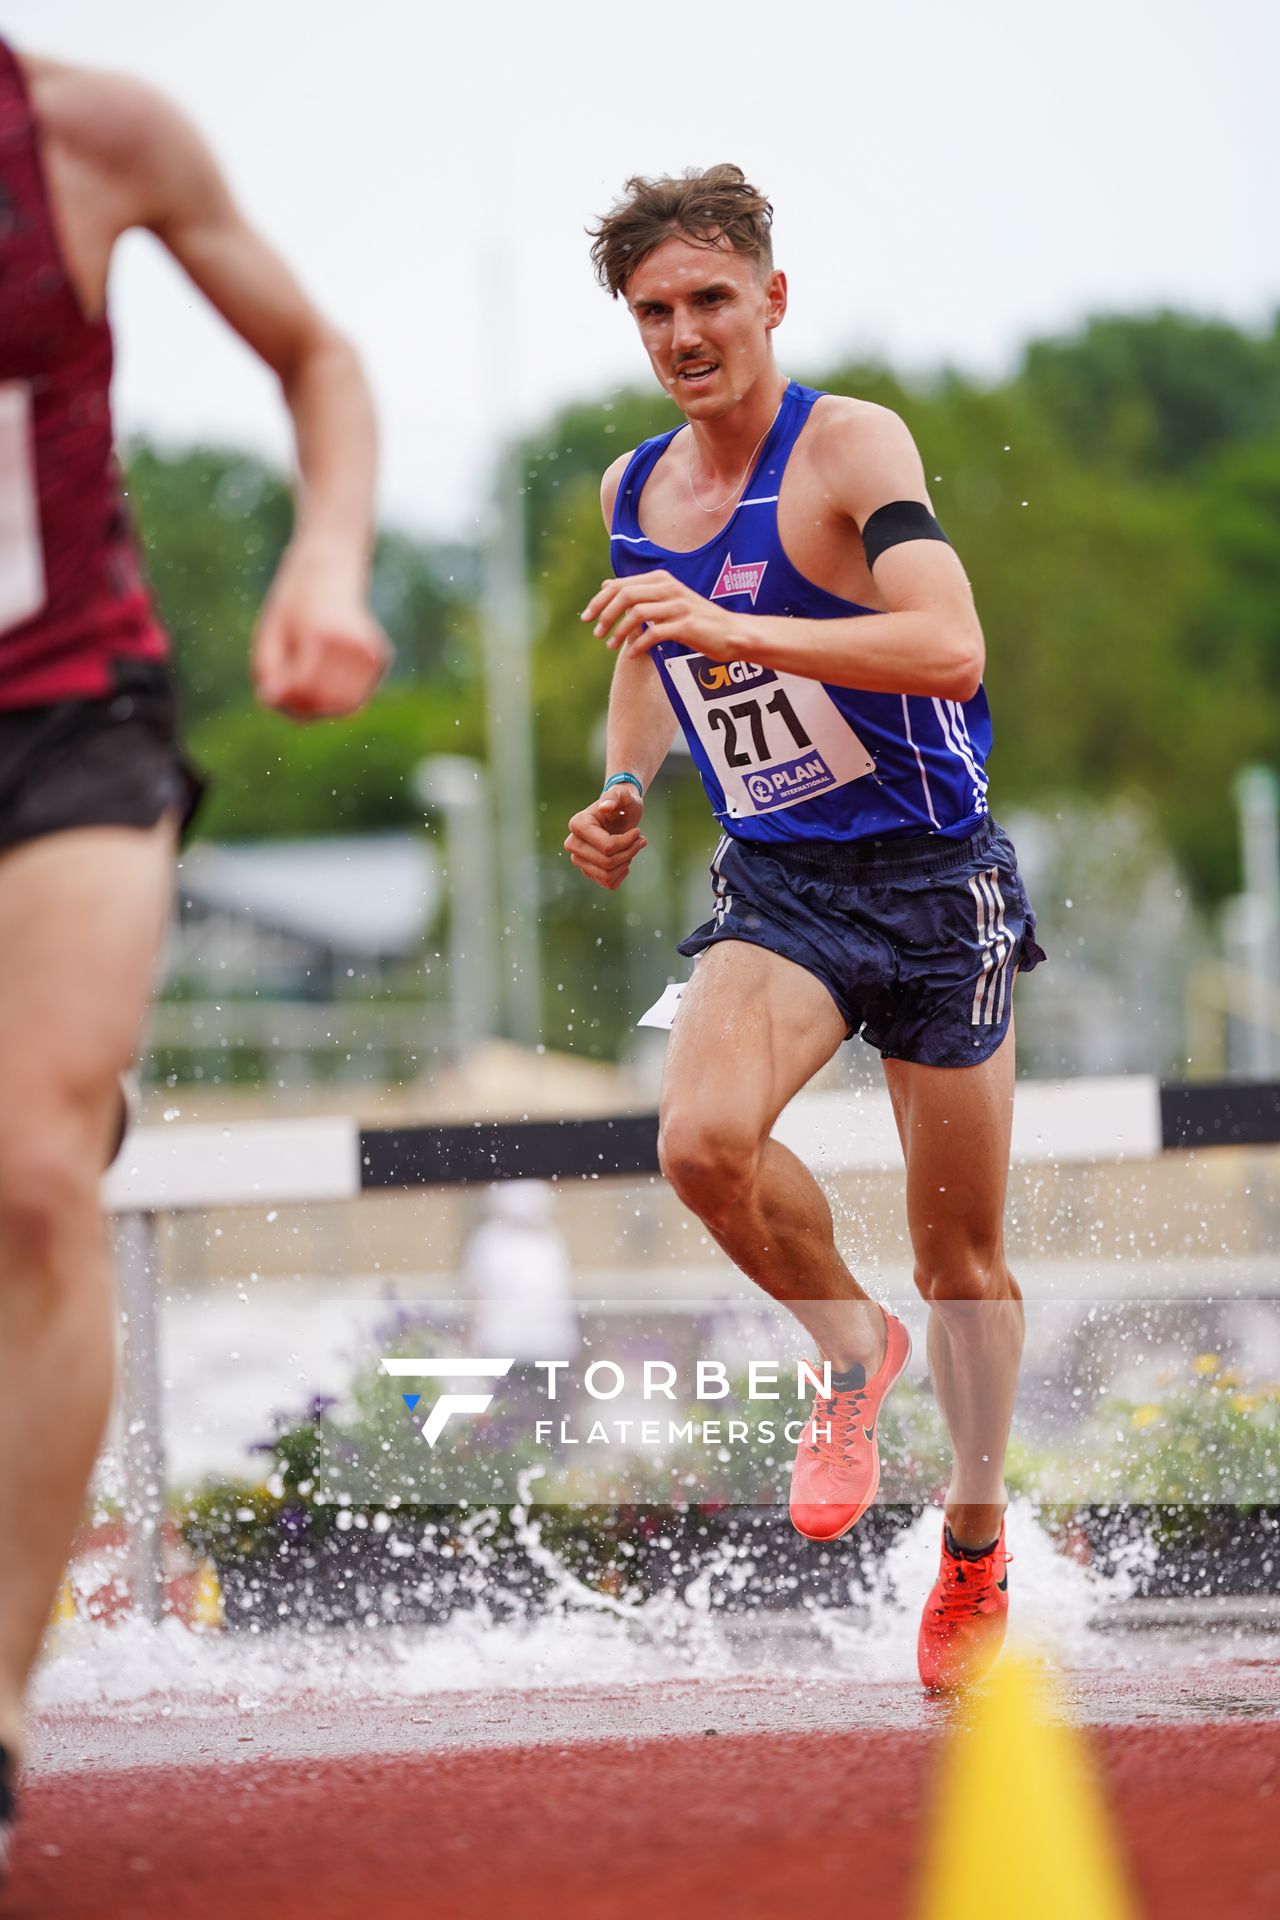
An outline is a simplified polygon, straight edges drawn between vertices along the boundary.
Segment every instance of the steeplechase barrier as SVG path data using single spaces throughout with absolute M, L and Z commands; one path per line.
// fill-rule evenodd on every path
M 652 1177 L 659 1173 L 657 1113 L 372 1129 L 344 1116 L 217 1125 L 147 1126 L 134 1131 L 104 1184 L 104 1203 L 115 1219 L 122 1329 L 122 1479 L 130 1538 L 129 1577 L 135 1609 L 157 1622 L 164 1606 L 161 1537 L 166 1485 L 157 1294 L 157 1217 L 162 1213 L 354 1200 L 364 1193 L 532 1179 L 555 1181 Z M 1167 1153 L 1280 1144 L 1280 1082 L 1175 1082 L 1129 1075 L 1060 1082 L 1020 1081 L 1015 1104 L 1012 1160 L 1061 1166 L 1151 1160 Z M 820 1175 L 883 1171 L 899 1164 L 900 1151 L 888 1095 L 880 1090 L 805 1092 L 788 1106 L 773 1132 Z

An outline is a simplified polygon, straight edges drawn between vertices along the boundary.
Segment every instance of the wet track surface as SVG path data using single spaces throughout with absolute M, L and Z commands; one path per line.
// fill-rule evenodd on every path
M 366 1913 L 535 1920 L 697 1920 L 787 1916 L 830 1902 L 887 1917 L 910 1914 L 938 1756 L 955 1714 L 905 1682 L 755 1674 L 743 1676 L 355 1700 L 304 1692 L 287 1701 L 139 1701 L 124 1710 L 46 1712 L 33 1728 L 30 1777 L 16 1870 L 0 1915 L 195 1920 L 233 1910 L 239 1920 L 339 1920 Z M 1274 1636 L 1234 1640 L 1229 1648 L 1162 1635 L 1132 1652 L 1139 1665 L 1072 1672 L 1063 1679 L 1066 1711 L 1087 1728 L 1143 1914 L 1173 1920 L 1214 1911 L 1260 1920 L 1280 1909 L 1280 1668 Z M 998 1858 L 998 1831 L 983 1846 Z
M 211 1699 L 196 1713 L 183 1703 L 141 1703 L 125 1712 L 47 1713 L 31 1728 L 30 1769 L 37 1777 L 81 1771 L 243 1765 L 259 1760 L 392 1756 L 617 1740 L 660 1741 L 720 1735 L 763 1736 L 846 1732 L 932 1735 L 950 1724 L 952 1709 L 908 1682 L 755 1675 L 722 1680 L 676 1679 L 622 1686 L 561 1686 L 501 1693 L 464 1691 L 408 1701 L 393 1694 L 357 1702 L 305 1691 L 285 1703 Z M 1143 1641 L 1143 1652 L 1155 1657 L 1142 1668 L 1072 1672 L 1063 1686 L 1065 1710 L 1082 1725 L 1101 1726 L 1258 1721 L 1280 1725 L 1280 1644 L 1260 1637 L 1238 1641 L 1229 1654 L 1203 1642 Z
M 894 1917 L 909 1913 L 936 1769 L 937 1736 L 922 1731 L 780 1734 L 705 1731 L 699 1735 L 352 1758 L 240 1763 L 47 1777 L 32 1788 L 7 1916 L 95 1916 L 97 1920 L 199 1919 L 233 1910 L 241 1920 L 341 1920 L 358 1915 L 512 1916 L 512 1920 L 636 1920 L 660 1911 L 667 1920 L 848 1910 Z M 1213 1911 L 1262 1920 L 1280 1905 L 1280 1850 L 1275 1813 L 1280 1776 L 1280 1730 L 1274 1721 L 1105 1727 L 1090 1735 L 1144 1914 L 1177 1920 Z M 999 1835 L 979 1838 L 985 1870 L 998 1870 Z
M 822 1912 L 910 1920 L 940 1758 L 961 1715 L 921 1694 L 913 1662 L 919 1599 L 936 1561 L 936 1530 L 924 1523 L 899 1543 L 882 1588 L 845 1608 L 743 1617 L 695 1607 L 686 1594 L 627 1611 L 575 1587 L 553 1617 L 505 1623 L 480 1610 L 440 1628 L 194 1633 L 179 1623 L 67 1627 L 39 1676 L 15 1869 L 0 1920 L 199 1920 L 232 1911 L 238 1920 L 400 1920 L 751 1920 Z M 1148 1920 L 1269 1920 L 1280 1908 L 1280 1650 L 1271 1607 L 1136 1606 L 1124 1587 L 1062 1558 L 1036 1528 L 1019 1524 L 1020 1620 L 1059 1671 L 1062 1710 L 1086 1729 L 1140 1903 Z M 999 1809 L 988 1834 L 976 1837 L 984 1869 L 1000 1857 Z

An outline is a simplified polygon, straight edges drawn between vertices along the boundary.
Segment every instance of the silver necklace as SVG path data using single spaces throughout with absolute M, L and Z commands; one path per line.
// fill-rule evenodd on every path
M 781 410 L 781 399 L 778 408 L 750 455 L 742 476 L 732 491 L 725 499 L 713 506 L 706 506 L 698 497 L 693 480 L 693 428 L 689 428 L 690 438 L 687 444 L 687 477 L 690 494 L 696 506 L 706 514 L 713 515 L 720 512 L 738 496 L 749 478 L 760 450 L 776 422 Z

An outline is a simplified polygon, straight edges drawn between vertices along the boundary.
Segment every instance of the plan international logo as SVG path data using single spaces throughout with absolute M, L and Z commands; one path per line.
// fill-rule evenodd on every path
M 762 583 L 768 562 L 736 564 L 732 561 L 731 555 L 727 555 L 718 580 L 710 595 L 712 601 L 747 593 L 754 607 Z

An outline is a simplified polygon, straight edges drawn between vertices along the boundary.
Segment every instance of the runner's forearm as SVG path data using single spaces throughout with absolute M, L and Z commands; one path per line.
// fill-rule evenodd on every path
M 611 688 L 607 724 L 606 777 L 622 770 L 638 774 L 646 791 L 666 758 L 675 735 L 676 719 L 653 662 L 646 657 L 634 657 L 623 654 L 618 657 Z
M 328 332 L 316 335 L 281 380 L 293 421 L 299 469 L 296 522 L 289 552 L 330 565 L 354 592 L 363 595 L 372 545 L 376 464 L 376 423 L 370 394 L 356 353 L 339 334 Z
M 900 611 L 831 619 L 812 620 L 779 616 L 744 616 L 736 625 L 734 656 L 774 670 L 785 671 L 862 691 L 898 693 L 965 700 L 972 697 L 981 681 L 984 647 L 976 616 L 971 622 L 940 619 L 935 612 Z

